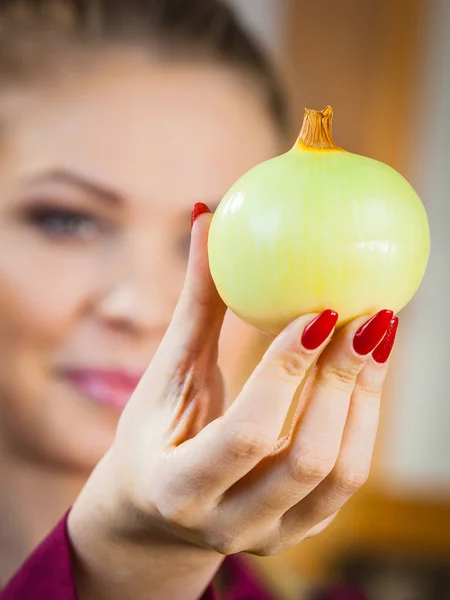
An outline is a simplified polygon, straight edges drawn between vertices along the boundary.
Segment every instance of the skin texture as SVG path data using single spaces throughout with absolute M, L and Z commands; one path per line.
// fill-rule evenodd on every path
M 65 84 L 55 82 L 50 93 L 27 87 L 15 93 L 19 99 L 4 117 L 8 124 L 0 156 L 0 375 L 0 471 L 9 495 L 1 494 L 0 513 L 6 525 L 0 534 L 1 579 L 14 569 L 72 503 L 91 470 L 113 442 L 120 411 L 99 405 L 72 385 L 65 376 L 67 368 L 118 369 L 140 374 L 145 371 L 168 325 L 182 287 L 189 250 L 191 209 L 196 200 L 216 205 L 233 181 L 249 168 L 277 152 L 280 138 L 258 94 L 243 74 L 200 63 L 162 63 L 123 49 L 92 58 L 90 70 L 74 74 Z M 221 342 L 221 360 L 228 380 L 238 363 L 251 329 L 229 316 Z M 45 207 L 45 218 L 35 216 Z

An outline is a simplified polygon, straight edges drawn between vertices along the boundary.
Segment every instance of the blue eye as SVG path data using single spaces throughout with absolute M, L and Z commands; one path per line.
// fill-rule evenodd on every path
M 29 215 L 29 221 L 47 236 L 56 239 L 92 240 L 101 233 L 102 226 L 98 218 L 85 212 L 56 208 L 36 207 Z

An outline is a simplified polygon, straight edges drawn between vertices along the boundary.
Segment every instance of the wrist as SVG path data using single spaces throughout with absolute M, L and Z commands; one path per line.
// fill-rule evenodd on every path
M 152 589 L 152 597 L 162 600 L 198 600 L 214 576 L 224 557 L 210 549 L 197 546 L 178 538 L 164 529 L 163 524 L 156 518 L 142 514 L 116 485 L 118 480 L 111 455 L 107 455 L 94 471 L 69 514 L 68 527 L 74 554 L 74 572 L 80 600 L 116 600 L 148 598 L 148 592 Z

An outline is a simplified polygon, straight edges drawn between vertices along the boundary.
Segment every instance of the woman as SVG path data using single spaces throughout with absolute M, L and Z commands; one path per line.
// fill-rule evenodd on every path
M 35 2 L 3 2 L 1 16 L 0 294 L 1 410 L 0 440 L 2 480 L 0 551 L 4 598 L 88 599 L 145 598 L 188 600 L 212 597 L 211 579 L 225 568 L 234 572 L 234 597 L 263 598 L 263 592 L 228 555 L 244 552 L 263 555 L 281 551 L 322 529 L 367 476 L 376 430 L 381 389 L 398 321 L 388 309 L 357 319 L 333 336 L 337 316 L 332 307 L 318 315 L 303 315 L 276 339 L 227 411 L 218 354 L 227 373 L 240 363 L 239 349 L 249 331 L 236 319 L 228 317 L 210 278 L 206 255 L 210 210 L 242 172 L 285 148 L 285 111 L 276 79 L 260 53 L 225 6 L 212 0 Z M 278 437 L 294 394 L 317 356 L 321 355 L 301 399 L 297 418 L 287 439 Z M 191 237 L 188 224 L 193 204 Z

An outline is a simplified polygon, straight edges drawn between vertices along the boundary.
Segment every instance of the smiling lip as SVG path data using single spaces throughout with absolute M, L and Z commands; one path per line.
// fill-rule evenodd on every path
M 126 405 L 137 386 L 142 376 L 133 375 L 122 371 L 77 369 L 65 371 L 64 375 L 69 382 L 79 391 L 96 403 L 103 406 L 122 410 Z

